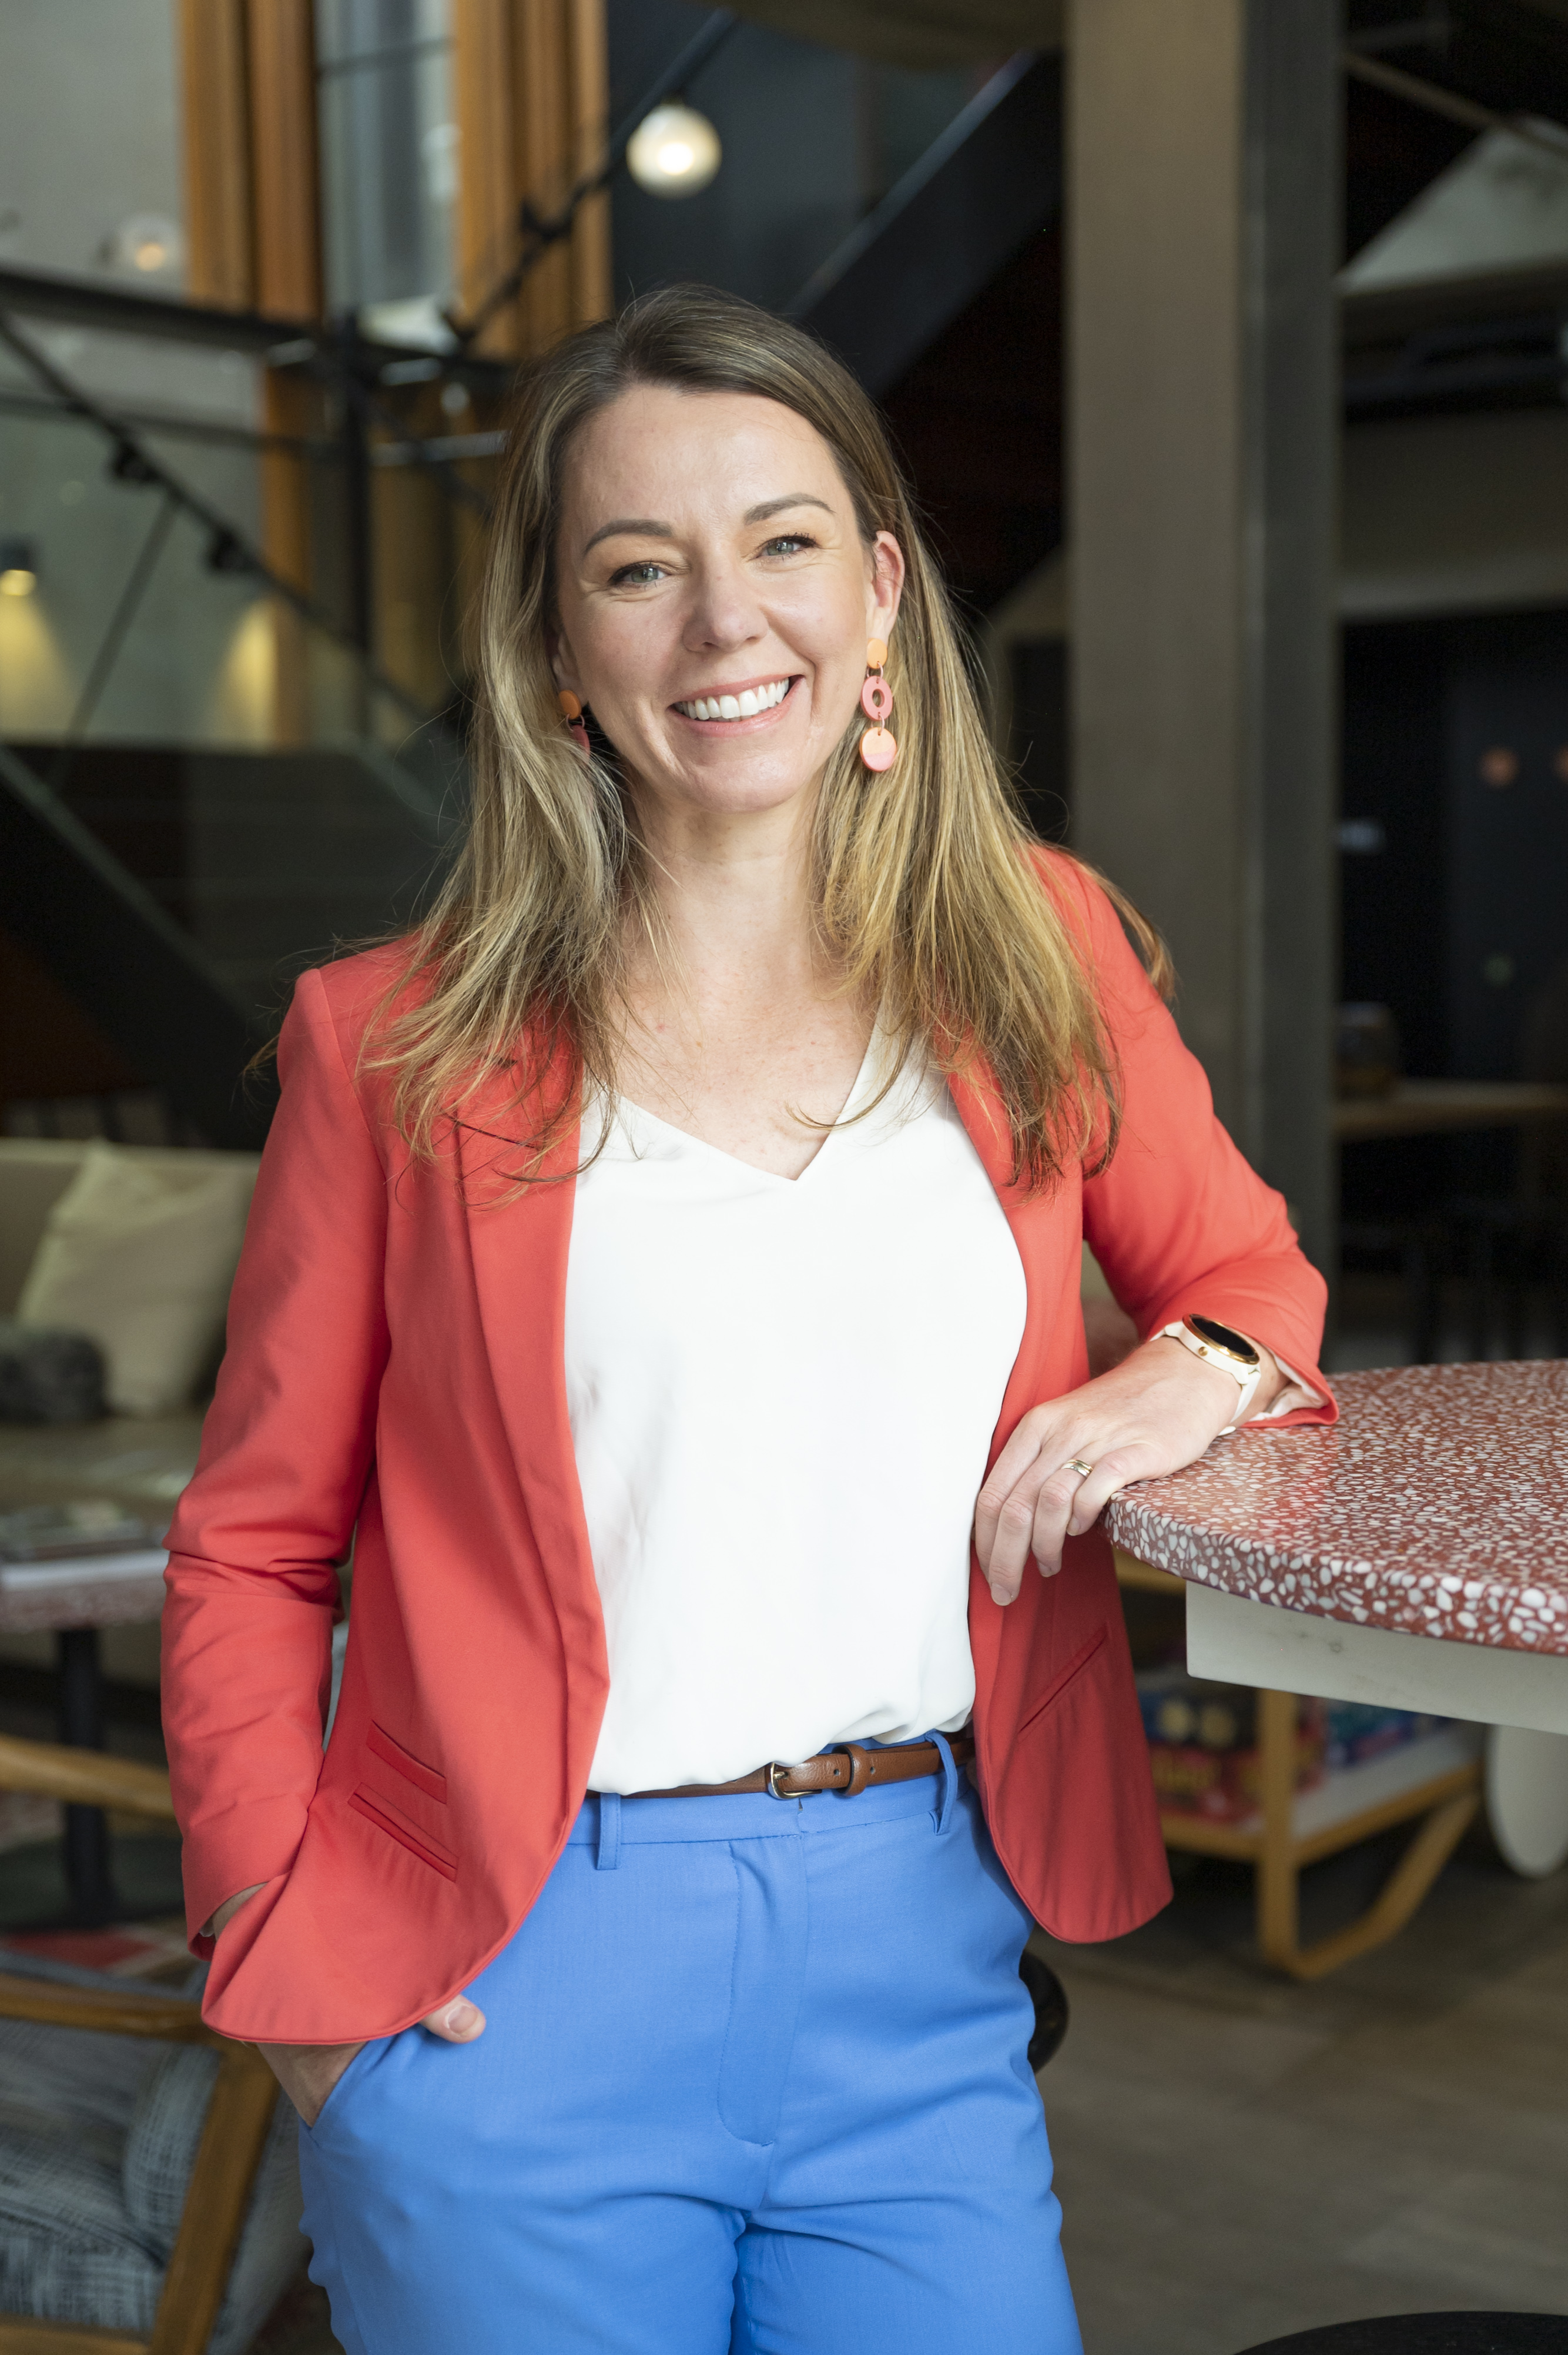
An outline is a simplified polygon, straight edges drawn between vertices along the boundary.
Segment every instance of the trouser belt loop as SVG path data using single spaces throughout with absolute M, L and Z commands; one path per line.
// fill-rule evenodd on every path
M 937 1824 L 938 1834 L 946 1834 L 949 1828 L 959 1793 L 959 1772 L 948 1738 L 940 1732 L 933 1732 L 930 1737 L 941 1753 L 941 1785 Z
M 618 1869 L 620 1858 L 621 1796 L 616 1793 L 600 1793 L 599 1796 L 598 1835 L 595 1867 L 600 1871 Z

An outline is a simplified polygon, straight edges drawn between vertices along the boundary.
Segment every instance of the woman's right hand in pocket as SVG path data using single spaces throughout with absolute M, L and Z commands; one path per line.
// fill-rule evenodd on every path
M 256 2048 L 273 2073 L 307 2128 L 313 2127 L 328 2098 L 363 2046 L 365 2041 L 337 2044 L 258 2044 Z M 469 1998 L 460 1996 L 450 1999 L 420 2021 L 424 2030 L 441 2040 L 457 2043 L 471 2042 L 483 2032 L 486 2022 L 482 2012 Z M 257 1884 L 225 1902 L 212 1916 L 213 1935 L 219 1936 L 245 1902 L 265 1884 Z

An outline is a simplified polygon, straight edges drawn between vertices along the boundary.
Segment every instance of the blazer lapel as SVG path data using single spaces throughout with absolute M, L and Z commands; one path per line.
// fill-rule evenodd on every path
M 608 1683 L 606 1644 L 568 1415 L 565 1378 L 565 1301 L 581 1122 L 577 1110 L 530 1183 L 516 1183 L 525 1159 L 514 1145 L 521 1128 L 509 1071 L 466 1108 L 459 1133 L 459 1151 L 472 1268 L 489 1363 L 526 1512 L 559 1620 L 569 1686 L 587 1712 L 595 1740 Z M 576 1085 L 575 1075 L 558 1054 L 547 1082 L 551 1091 Z

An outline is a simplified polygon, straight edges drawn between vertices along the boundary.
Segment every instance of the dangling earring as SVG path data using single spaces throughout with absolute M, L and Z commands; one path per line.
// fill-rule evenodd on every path
M 862 709 L 874 724 L 863 733 L 859 747 L 861 761 L 872 773 L 889 770 L 897 756 L 898 743 L 884 724 L 894 708 L 893 691 L 882 675 L 887 654 L 885 644 L 878 638 L 869 640 L 866 652 L 867 675 L 860 695 Z
M 563 689 L 558 692 L 557 699 L 560 711 L 577 751 L 586 759 L 591 758 L 589 741 L 582 715 L 583 707 L 574 692 Z

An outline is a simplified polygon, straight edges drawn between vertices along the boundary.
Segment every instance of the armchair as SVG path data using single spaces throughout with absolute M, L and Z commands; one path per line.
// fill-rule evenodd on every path
M 0 1973 L 0 2355 L 240 2355 L 298 2264 L 300 2208 L 291 2112 L 260 2056 L 206 2028 L 197 2002 L 90 1972 L 19 1957 Z M 77 1749 L 0 1737 L 0 1785 L 173 1821 L 167 1777 L 161 1770 Z

